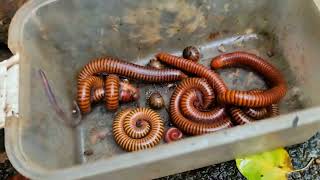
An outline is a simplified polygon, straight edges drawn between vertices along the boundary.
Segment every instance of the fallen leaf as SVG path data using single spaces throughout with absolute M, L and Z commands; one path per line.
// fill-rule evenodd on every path
M 264 153 L 249 156 L 244 158 L 240 158 L 236 159 L 236 163 L 237 167 L 244 176 L 249 180 L 286 180 L 287 178 L 287 174 L 293 170 L 290 158 L 286 150 L 282 148 L 280 148 L 275 150 L 267 152 L 262 152 Z

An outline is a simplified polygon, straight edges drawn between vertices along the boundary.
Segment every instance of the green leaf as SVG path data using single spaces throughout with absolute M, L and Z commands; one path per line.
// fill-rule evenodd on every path
M 286 180 L 287 178 L 287 173 L 292 171 L 293 170 L 290 158 L 286 150 L 282 148 L 280 148 L 275 150 L 267 152 L 264 152 L 260 154 L 254 155 L 249 156 L 244 158 L 240 158 L 236 159 L 236 164 L 241 173 L 249 180 Z

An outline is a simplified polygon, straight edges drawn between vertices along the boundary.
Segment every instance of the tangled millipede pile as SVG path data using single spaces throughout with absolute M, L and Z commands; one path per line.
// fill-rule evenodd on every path
M 137 65 L 112 57 L 94 59 L 84 66 L 78 77 L 77 102 L 82 113 L 90 113 L 92 104 L 103 100 L 107 109 L 111 111 L 117 110 L 120 102 L 123 103 L 137 100 L 139 96 L 139 90 L 125 79 L 121 81 L 120 77 L 152 83 L 160 83 L 181 81 L 174 90 L 170 100 L 169 111 L 172 123 L 176 126 L 169 128 L 165 133 L 163 120 L 157 112 L 149 108 L 144 107 L 124 109 L 117 114 L 113 122 L 113 132 L 115 141 L 126 151 L 135 151 L 150 148 L 160 143 L 163 138 L 168 143 L 182 138 L 183 134 L 190 135 L 198 135 L 212 132 L 234 126 L 248 123 L 265 118 L 279 115 L 278 103 L 285 96 L 287 89 L 285 80 L 280 72 L 271 64 L 256 55 L 244 52 L 236 52 L 223 54 L 213 58 L 211 62 L 211 69 L 199 63 L 200 53 L 197 48 L 190 46 L 183 50 L 183 58 L 162 52 L 158 53 L 147 66 Z M 263 76 L 269 88 L 268 90 L 256 89 L 246 91 L 230 90 L 215 71 L 216 69 L 232 67 L 246 67 Z M 163 107 L 163 101 L 160 94 L 155 94 L 154 99 L 150 101 L 156 109 Z M 165 69 L 165 65 L 172 67 Z

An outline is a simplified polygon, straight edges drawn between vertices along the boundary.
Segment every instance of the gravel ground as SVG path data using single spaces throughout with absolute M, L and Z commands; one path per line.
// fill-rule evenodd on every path
M 230 180 L 228 179 L 236 180 L 234 179 L 240 180 L 245 179 L 237 169 L 235 161 L 231 161 L 223 163 L 202 168 L 190 171 L 168 176 L 157 179 L 160 180 Z M 296 169 L 300 169 L 306 166 L 311 158 L 320 157 L 320 132 L 304 143 L 285 148 L 287 149 L 292 160 L 293 167 Z M 310 167 L 305 170 L 301 172 L 296 172 L 289 175 L 288 180 L 320 180 L 320 164 L 316 164 L 315 161 Z
M 315 158 L 316 158 L 320 159 L 320 132 L 319 132 L 309 140 L 307 142 L 286 148 L 288 151 L 292 160 L 293 167 L 296 169 L 300 169 L 306 166 L 310 160 L 310 159 Z M 320 164 L 318 164 L 314 162 L 311 166 L 304 171 L 300 172 L 293 173 L 289 176 L 289 180 L 298 180 L 302 179 L 311 180 L 320 180 Z

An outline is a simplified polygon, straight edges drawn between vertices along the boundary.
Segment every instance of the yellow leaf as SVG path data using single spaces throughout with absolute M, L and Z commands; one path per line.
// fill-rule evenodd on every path
M 287 178 L 287 173 L 292 171 L 293 170 L 290 158 L 286 150 L 282 148 L 280 148 L 275 150 L 254 155 L 249 156 L 244 158 L 240 158 L 236 159 L 236 164 L 241 173 L 249 180 L 286 180 Z

